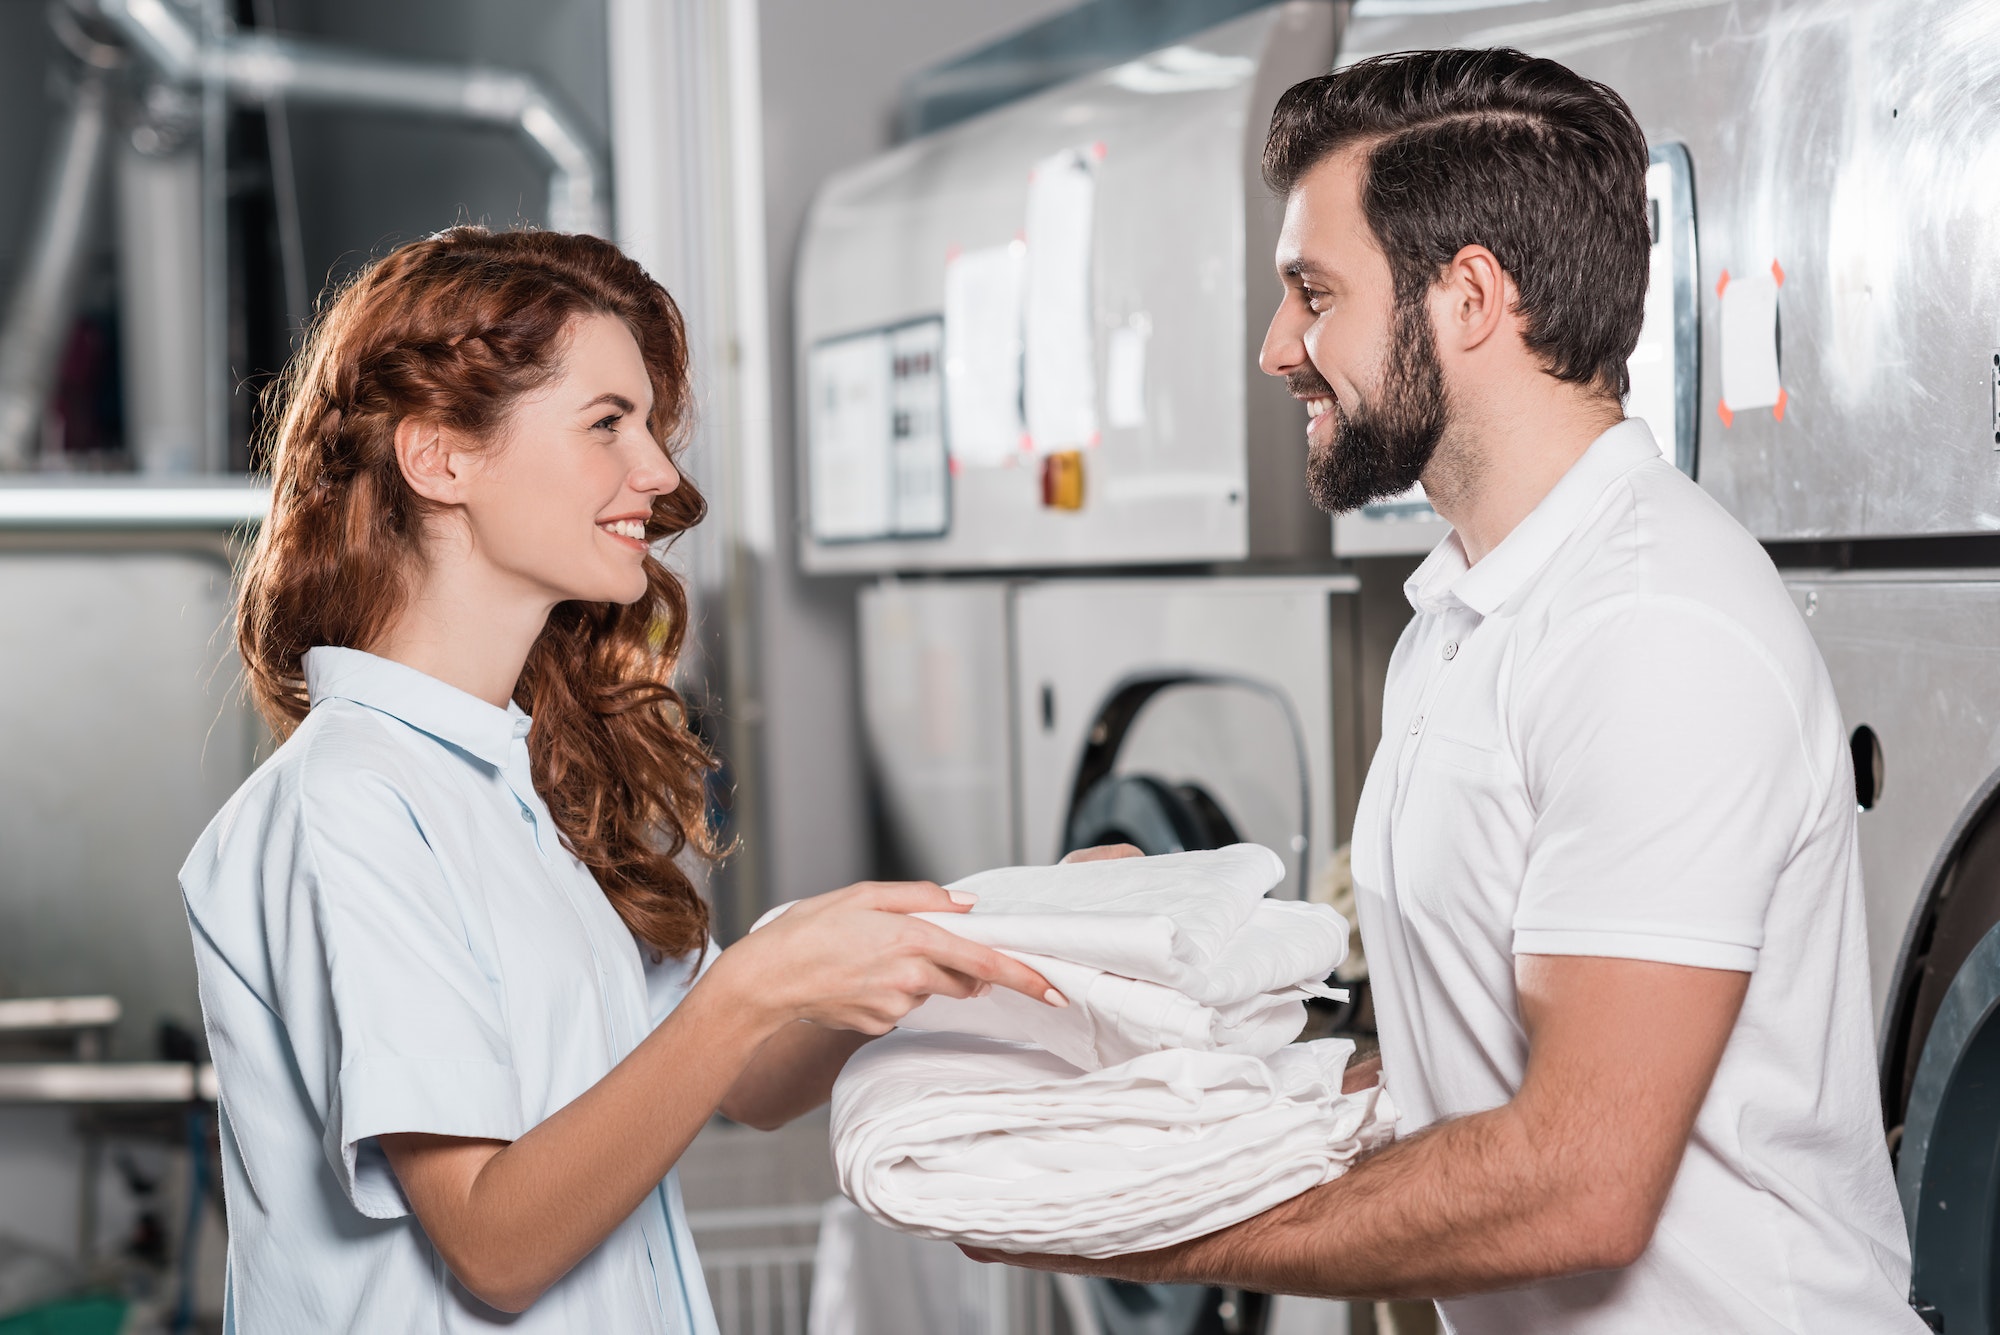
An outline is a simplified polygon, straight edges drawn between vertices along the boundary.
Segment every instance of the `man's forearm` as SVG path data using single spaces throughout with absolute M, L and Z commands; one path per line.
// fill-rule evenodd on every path
M 1594 1203 L 1562 1188 L 1569 1175 L 1547 1166 L 1560 1147 L 1537 1144 L 1514 1109 L 1503 1108 L 1437 1126 L 1379 1152 L 1340 1178 L 1240 1225 L 1130 1262 L 1153 1278 L 1220 1283 L 1266 1292 L 1349 1298 L 1450 1297 L 1622 1264 L 1632 1248 L 1622 1214 L 1607 1204 L 1596 1226 Z

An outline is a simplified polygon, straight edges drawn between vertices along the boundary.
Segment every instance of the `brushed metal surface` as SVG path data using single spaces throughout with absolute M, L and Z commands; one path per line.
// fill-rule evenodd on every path
M 897 873 L 943 882 L 1016 861 L 1010 752 L 1009 583 L 1002 581 L 909 582 L 889 580 L 864 588 L 857 597 L 863 726 L 871 771 L 878 787 Z
M 1859 814 L 1859 839 L 1866 890 L 1873 1010 L 1880 1029 L 1918 902 L 1962 815 L 2000 765 L 2000 571 L 1966 573 L 1790 575 L 1786 581 L 1826 662 L 1848 731 L 1866 724 L 1880 738 L 1884 778 L 1874 807 Z
M 1029 568 L 1326 556 L 1325 520 L 1307 502 L 1302 484 L 1304 411 L 1254 365 L 1277 290 L 1270 259 L 1281 212 L 1256 175 L 1270 108 L 1284 88 L 1331 65 L 1338 9 L 1322 0 L 1291 0 L 1219 26 L 1176 47 L 1172 62 L 1139 62 L 1104 71 L 913 142 L 829 180 L 816 199 L 800 248 L 796 294 L 798 365 L 823 340 L 941 312 L 946 256 L 1009 243 L 1023 227 L 1030 166 L 1051 153 L 1102 143 L 1097 178 L 1091 296 L 1100 400 L 1112 330 L 1140 316 L 1149 322 L 1143 427 L 1103 426 L 1100 446 L 1085 452 L 1085 507 L 1075 514 L 1044 508 L 1034 459 L 1013 467 L 965 467 L 953 478 L 951 531 L 943 537 L 800 545 L 807 571 Z
M 2000 7 L 1980 0 L 1629 0 L 1608 4 L 1558 0 L 1507 5 L 1363 0 L 1354 8 L 1340 59 L 1415 47 L 1511 45 L 1554 58 L 1613 87 L 1629 101 L 1650 141 L 1684 143 L 1691 157 L 1697 218 L 1702 332 L 1699 481 L 1764 540 L 1985 532 L 2000 529 L 2000 455 L 1994 421 L 1993 358 L 2000 349 L 2000 64 Z M 1782 421 L 1768 408 L 1737 413 L 1726 427 L 1718 414 L 1720 276 L 1764 272 L 1775 259 L 1784 269 L 1779 301 L 1781 376 L 1787 395 Z

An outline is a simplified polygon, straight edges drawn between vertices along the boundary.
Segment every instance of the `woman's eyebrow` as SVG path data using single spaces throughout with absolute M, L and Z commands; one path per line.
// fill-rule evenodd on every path
M 636 413 L 636 403 L 620 394 L 608 392 L 599 395 L 585 403 L 579 411 L 586 411 L 601 405 L 609 405 L 628 415 Z

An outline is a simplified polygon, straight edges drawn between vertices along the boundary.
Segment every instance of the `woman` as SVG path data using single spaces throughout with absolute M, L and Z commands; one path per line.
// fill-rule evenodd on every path
M 668 294 L 611 245 L 590 237 L 458 228 L 392 252 L 332 301 L 290 373 L 273 446 L 273 505 L 243 579 L 237 635 L 253 698 L 283 744 L 216 817 L 182 872 L 221 1097 L 230 1233 L 229 1328 L 240 1331 L 714 1331 L 671 1169 L 711 1113 L 769 1128 L 821 1103 L 845 1058 L 929 995 L 967 996 L 996 983 L 1065 1004 L 1032 969 L 908 915 L 964 908 L 935 884 L 864 884 L 813 899 L 719 955 L 708 947 L 706 908 L 676 858 L 711 851 L 701 787 L 711 763 L 668 680 L 685 631 L 686 597 L 651 545 L 698 522 L 704 503 L 673 466 L 690 396 L 683 325 Z

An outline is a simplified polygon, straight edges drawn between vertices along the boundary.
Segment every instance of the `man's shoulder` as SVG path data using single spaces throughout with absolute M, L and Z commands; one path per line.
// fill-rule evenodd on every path
M 1692 480 L 1660 459 L 1633 469 L 1607 489 L 1598 506 L 1557 555 L 1523 611 L 1533 613 L 1553 638 L 1609 616 L 1646 619 L 1704 616 L 1745 635 L 1770 651 L 1789 658 L 1811 645 L 1798 608 L 1767 552 L 1734 517 Z

